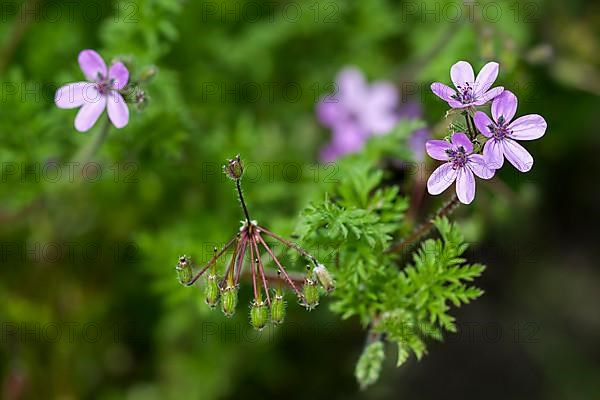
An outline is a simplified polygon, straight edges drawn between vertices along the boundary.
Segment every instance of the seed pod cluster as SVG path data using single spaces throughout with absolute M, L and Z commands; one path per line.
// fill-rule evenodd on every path
M 205 289 L 205 300 L 206 304 L 213 308 L 218 304 L 220 292 L 218 284 L 218 279 L 215 274 L 209 273 L 207 276 L 207 281 Z
M 221 306 L 222 312 L 226 315 L 224 316 L 230 317 L 234 315 L 237 306 L 238 298 L 238 290 L 236 286 L 231 286 L 227 285 L 222 291 L 222 297 Z

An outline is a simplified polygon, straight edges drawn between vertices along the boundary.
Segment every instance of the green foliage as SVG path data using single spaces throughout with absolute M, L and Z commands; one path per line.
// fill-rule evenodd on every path
M 377 381 L 381 372 L 382 364 L 385 358 L 384 347 L 384 342 L 377 340 L 367 345 L 364 350 L 357 363 L 355 370 L 355 376 L 361 388 L 363 390 Z
M 426 338 L 442 340 L 443 331 L 456 332 L 455 319 L 449 314 L 450 306 L 458 307 L 480 296 L 483 291 L 469 284 L 485 270 L 481 264 L 466 264 L 462 256 L 467 247 L 459 228 L 442 217 L 433 222 L 441 238 L 424 240 L 412 255 L 412 263 L 402 265 L 403 257 L 387 251 L 393 242 L 404 237 L 407 227 L 404 216 L 408 205 L 407 198 L 401 195 L 397 186 L 386 184 L 384 180 L 386 173 L 371 162 L 368 154 L 363 156 L 352 156 L 342 162 L 340 181 L 327 188 L 324 200 L 310 205 L 303 213 L 300 229 L 303 241 L 308 248 L 318 248 L 322 262 L 329 266 L 337 282 L 331 308 L 343 318 L 357 316 L 364 326 L 398 345 L 398 365 L 403 364 L 412 352 L 419 360 L 426 352 Z M 357 374 L 362 387 L 374 382 L 373 376 L 378 369 L 363 366 Z M 370 366 L 372 357 L 363 354 L 360 361 Z M 364 352 L 375 351 L 368 346 Z

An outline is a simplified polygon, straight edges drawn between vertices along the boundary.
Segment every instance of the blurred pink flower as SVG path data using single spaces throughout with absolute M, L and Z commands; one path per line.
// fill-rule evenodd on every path
M 125 101 L 119 91 L 127 85 L 129 78 L 129 72 L 123 63 L 119 62 L 113 63 L 109 70 L 100 55 L 93 50 L 84 50 L 79 53 L 78 61 L 87 81 L 78 82 L 65 85 L 58 89 L 55 96 L 55 103 L 59 108 L 68 109 L 81 107 L 75 119 L 75 128 L 81 132 L 85 132 L 92 128 L 105 109 L 107 109 L 109 119 L 115 127 L 121 128 L 127 125 L 129 120 L 129 110 Z

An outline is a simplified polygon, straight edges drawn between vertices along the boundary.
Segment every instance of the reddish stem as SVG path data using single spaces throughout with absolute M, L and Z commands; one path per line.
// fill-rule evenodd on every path
M 257 256 L 259 271 L 262 281 L 266 296 L 269 307 L 271 304 L 270 297 L 268 289 L 267 281 L 264 272 L 264 268 L 260 255 L 256 241 L 257 240 L 253 240 L 251 245 L 254 245 L 255 252 Z
M 259 231 L 264 233 L 269 236 L 294 249 L 304 256 L 308 258 L 316 265 L 317 265 L 317 263 L 316 258 L 303 249 L 291 242 L 259 226 L 255 226 Z
M 188 283 L 187 282 L 187 286 L 191 286 L 192 285 L 203 275 L 205 271 L 209 268 L 228 250 L 239 237 L 239 235 L 236 235 L 222 248 L 220 252 L 213 256 L 209 262 L 203 267 L 201 271 L 196 274 L 192 280 Z
M 296 287 L 293 282 L 290 278 L 286 271 L 280 263 L 268 245 L 259 233 L 257 233 L 256 236 L 275 262 L 280 270 L 284 276 L 286 281 L 293 289 L 295 291 L 299 298 L 303 298 L 303 296 Z

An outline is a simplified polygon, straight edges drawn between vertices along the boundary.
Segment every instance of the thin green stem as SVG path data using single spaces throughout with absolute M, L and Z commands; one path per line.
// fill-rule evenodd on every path
M 101 146 L 107 138 L 110 126 L 110 121 L 107 116 L 101 128 L 95 134 L 91 141 L 81 148 L 77 154 L 73 157 L 73 162 L 78 163 L 86 163 L 90 161 L 95 155 L 98 151 Z

